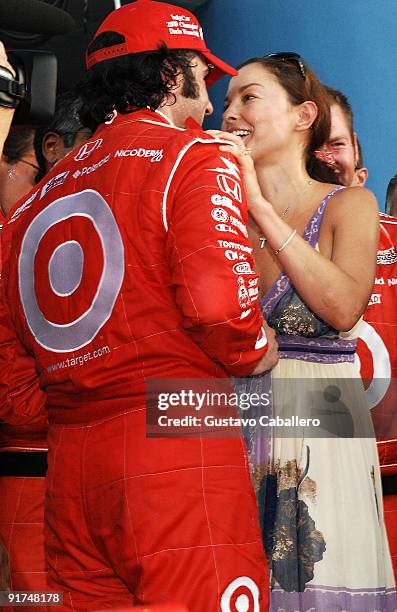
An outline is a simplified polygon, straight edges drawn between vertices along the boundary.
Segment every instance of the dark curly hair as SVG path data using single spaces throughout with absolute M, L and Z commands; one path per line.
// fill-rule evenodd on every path
M 182 93 L 185 97 L 196 99 L 198 95 L 198 88 L 192 70 L 192 61 L 197 54 L 189 50 L 171 49 L 162 43 L 156 51 L 132 54 L 105 60 L 94 65 L 88 72 L 84 80 L 77 86 L 77 90 L 83 101 L 80 116 L 82 123 L 94 130 L 98 125 L 106 120 L 114 109 L 119 113 L 125 114 L 139 109 L 148 107 L 153 110 L 157 109 L 165 98 L 170 95 L 175 88 L 178 75 L 184 74 L 184 84 Z M 124 42 L 124 37 L 116 32 L 104 32 L 97 37 L 88 48 L 89 53 Z
M 387 187 L 385 211 L 387 214 L 395 216 L 395 212 L 393 209 L 393 205 L 394 195 L 397 188 L 397 174 L 391 178 Z
M 34 136 L 34 129 L 29 127 L 19 126 L 12 126 L 12 127 L 5 141 L 3 149 L 3 154 L 9 164 L 17 163 L 23 156 L 31 150 Z

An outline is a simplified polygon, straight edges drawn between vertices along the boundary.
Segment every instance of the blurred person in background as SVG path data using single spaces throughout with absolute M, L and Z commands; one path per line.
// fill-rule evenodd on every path
M 16 591 L 44 591 L 48 589 L 44 545 L 44 513 L 45 479 L 47 468 L 47 440 L 48 420 L 45 408 L 45 394 L 38 386 L 38 377 L 31 358 L 17 342 L 2 343 L 0 350 L 1 371 L 6 381 L 6 368 L 12 368 L 13 381 L 18 393 L 0 406 L 0 538 L 9 554 L 10 588 Z M 90 136 L 91 132 L 82 125 L 78 115 L 82 102 L 73 91 L 58 96 L 55 114 L 50 124 L 34 131 L 28 128 L 12 128 L 5 142 L 0 172 L 0 191 L 4 196 L 0 201 L 5 202 L 4 211 L 11 216 L 18 201 L 61 159 Z M 22 415 L 16 423 L 15 416 L 16 412 Z M 34 610 L 48 608 L 35 606 Z
M 397 281 L 397 220 L 386 214 L 379 212 L 380 234 L 377 256 L 376 278 L 371 298 L 363 316 L 359 331 L 360 336 L 357 347 L 357 354 L 361 367 L 361 373 L 367 389 L 367 395 L 374 422 L 381 468 L 384 503 L 384 513 L 395 577 L 397 581 L 397 411 L 396 407 L 397 387 Z M 352 109 L 347 97 L 340 91 L 327 86 L 331 107 L 331 127 L 330 138 L 327 145 L 333 159 L 333 167 L 342 183 L 352 186 L 364 186 L 368 176 L 368 169 L 364 166 L 361 146 L 354 128 L 354 118 Z M 388 214 L 391 210 L 397 184 L 396 176 L 389 183 L 386 208 Z
M 354 179 L 350 186 L 364 186 L 367 180 L 368 176 L 368 168 L 364 164 L 361 143 L 357 137 L 357 150 L 358 156 L 357 161 L 355 166 Z M 331 108 L 331 118 L 332 116 L 332 106 Z
M 364 186 L 368 175 L 368 170 L 364 167 L 361 152 L 361 146 L 359 142 L 353 126 L 353 114 L 350 103 L 345 95 L 341 92 L 328 86 L 325 87 L 330 99 L 331 126 L 330 137 L 324 148 L 330 153 L 331 157 L 330 161 L 340 183 L 340 184 L 350 186 Z
M 36 158 L 33 143 L 35 130 L 33 128 L 20 126 L 13 126 L 10 130 L 7 138 L 4 144 L 3 151 L 0 162 L 0 204 L 4 215 L 7 214 L 15 203 L 31 190 L 35 183 L 35 179 L 39 169 Z
M 387 189 L 386 196 L 386 201 L 385 210 L 388 215 L 395 217 L 397 217 L 397 174 L 390 179 Z
M 14 110 L 0 105 L 0 159 L 2 155 L 4 143 L 8 135 L 14 113 Z M 10 575 L 8 554 L 0 540 L 0 590 L 8 590 L 10 587 Z M 0 43 L 0 66 L 14 73 L 12 66 L 9 64 L 5 48 L 1 40 Z M 0 207 L 0 230 L 1 232 L 3 222 L 1 217 L 3 216 L 1 204 Z M 0 249 L 0 279 L 1 277 L 1 247 Z
M 6 552 L 1 556 L 3 561 L 8 557 L 6 572 L 9 589 L 46 589 L 46 579 L 42 531 L 43 525 L 43 518 L 42 514 L 44 490 L 35 478 L 15 478 L 18 473 L 18 466 L 14 465 L 12 443 L 5 432 L 8 426 L 1 421 L 9 411 L 9 407 L 2 404 L 0 411 L 0 540 Z M 0 162 L 0 231 L 7 214 L 15 203 L 34 187 L 38 167 L 33 145 L 34 128 L 11 125 L 13 109 L 0 107 L 0 135 L 2 147 Z M 16 357 L 13 344 L 9 342 L 0 348 L 2 365 L 0 388 L 7 377 L 7 370 L 14 367 Z M 19 382 L 28 402 L 35 393 L 43 406 L 43 395 L 38 388 L 38 380 L 33 384 L 35 391 L 30 389 L 30 382 L 26 385 L 21 381 L 29 358 L 18 360 L 18 372 Z M 4 48 L 0 42 L 0 65 L 12 70 L 6 59 Z M 27 448 L 25 443 L 19 444 L 19 435 L 14 429 L 14 436 L 21 452 Z M 27 446 L 40 445 L 40 441 L 36 440 Z M 0 315 L 0 325 L 3 325 L 3 311 Z M 0 273 L 1 271 L 1 249 L 0 251 Z M 44 426 L 46 421 L 43 408 Z M 31 468 L 34 473 L 34 460 Z
M 1 108 L 0 117 L 0 156 L 2 155 L 3 147 L 5 141 L 9 133 L 10 127 L 11 126 L 15 110 L 15 109 L 5 106 L 0 103 L 0 110 Z M 15 72 L 8 60 L 4 45 L 0 40 L 0 65 L 6 72 L 9 71 L 15 77 Z
M 39 127 L 36 131 L 34 141 L 34 148 L 38 166 L 38 171 L 34 180 L 38 182 L 49 172 L 56 163 L 62 159 L 72 150 L 87 140 L 92 136 L 92 130 L 82 124 L 79 114 L 82 104 L 81 99 L 74 90 L 60 94 L 57 98 L 56 109 L 53 119 L 49 125 L 45 127 Z

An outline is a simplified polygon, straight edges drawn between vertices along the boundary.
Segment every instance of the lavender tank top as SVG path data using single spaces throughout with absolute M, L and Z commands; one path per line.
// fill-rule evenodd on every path
M 270 326 L 276 330 L 281 359 L 285 358 L 324 363 L 353 362 L 356 345 L 357 341 L 340 337 L 338 331 L 319 318 L 302 300 L 286 274 L 281 273 L 273 285 L 262 298 L 260 302 L 263 314 Z M 325 209 L 332 196 L 345 187 L 339 185 L 325 197 L 306 225 L 303 237 L 309 244 L 315 247 L 317 243 Z

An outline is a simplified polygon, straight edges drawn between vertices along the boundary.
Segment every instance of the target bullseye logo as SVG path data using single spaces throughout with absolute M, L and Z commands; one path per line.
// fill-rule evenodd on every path
M 77 241 L 67 241 L 56 248 L 51 257 L 48 267 L 51 289 L 59 296 L 67 296 L 72 294 L 80 284 L 83 271 L 84 256 L 83 249 Z M 60 269 L 64 267 L 64 262 L 67 262 L 68 275 L 59 275 Z
M 247 576 L 240 576 L 231 582 L 224 591 L 221 598 L 221 612 L 260 612 L 259 603 L 259 589 L 255 582 Z
M 111 210 L 104 198 L 94 190 L 85 191 L 63 197 L 53 202 L 37 215 L 30 224 L 23 238 L 19 260 L 19 289 L 22 306 L 29 327 L 37 342 L 47 350 L 55 352 L 70 352 L 82 348 L 92 340 L 110 317 L 124 278 L 124 247 L 118 226 Z M 95 294 L 89 307 L 79 316 L 68 323 L 60 324 L 46 318 L 39 306 L 35 285 L 41 281 L 35 276 L 35 258 L 40 248 L 41 241 L 54 226 L 71 219 L 83 218 L 90 222 L 99 239 L 103 253 L 103 267 Z M 48 278 L 50 290 L 60 298 L 71 299 L 84 280 L 83 275 L 85 255 L 83 246 L 72 238 L 58 245 L 52 253 L 48 263 Z
M 373 368 L 373 375 L 371 383 L 366 391 L 367 398 L 370 408 L 377 406 L 387 393 L 391 380 L 391 366 L 389 353 L 382 339 L 373 326 L 365 321 L 361 321 L 359 329 L 359 337 L 367 346 L 372 356 Z M 356 362 L 360 367 L 360 361 L 356 352 L 355 357 Z

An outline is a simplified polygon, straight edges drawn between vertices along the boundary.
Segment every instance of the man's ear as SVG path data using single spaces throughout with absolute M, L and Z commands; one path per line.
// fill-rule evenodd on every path
M 181 72 L 176 76 L 175 81 L 160 105 L 159 108 L 166 106 L 173 106 L 176 100 L 175 95 L 179 94 L 182 89 L 184 81 L 184 76 Z M 171 80 L 162 73 L 162 77 L 165 82 L 169 83 Z
M 49 132 L 43 137 L 42 148 L 42 153 L 48 164 L 52 167 L 55 163 L 61 159 L 61 149 L 63 149 L 63 142 L 62 137 L 58 134 L 54 132 Z
M 309 129 L 313 124 L 318 114 L 318 109 L 316 104 L 312 101 L 306 101 L 299 105 L 298 110 L 296 129 L 299 131 L 303 131 Z
M 354 185 L 360 186 L 364 186 L 367 180 L 368 176 L 368 170 L 365 166 L 355 171 L 355 178 Z

